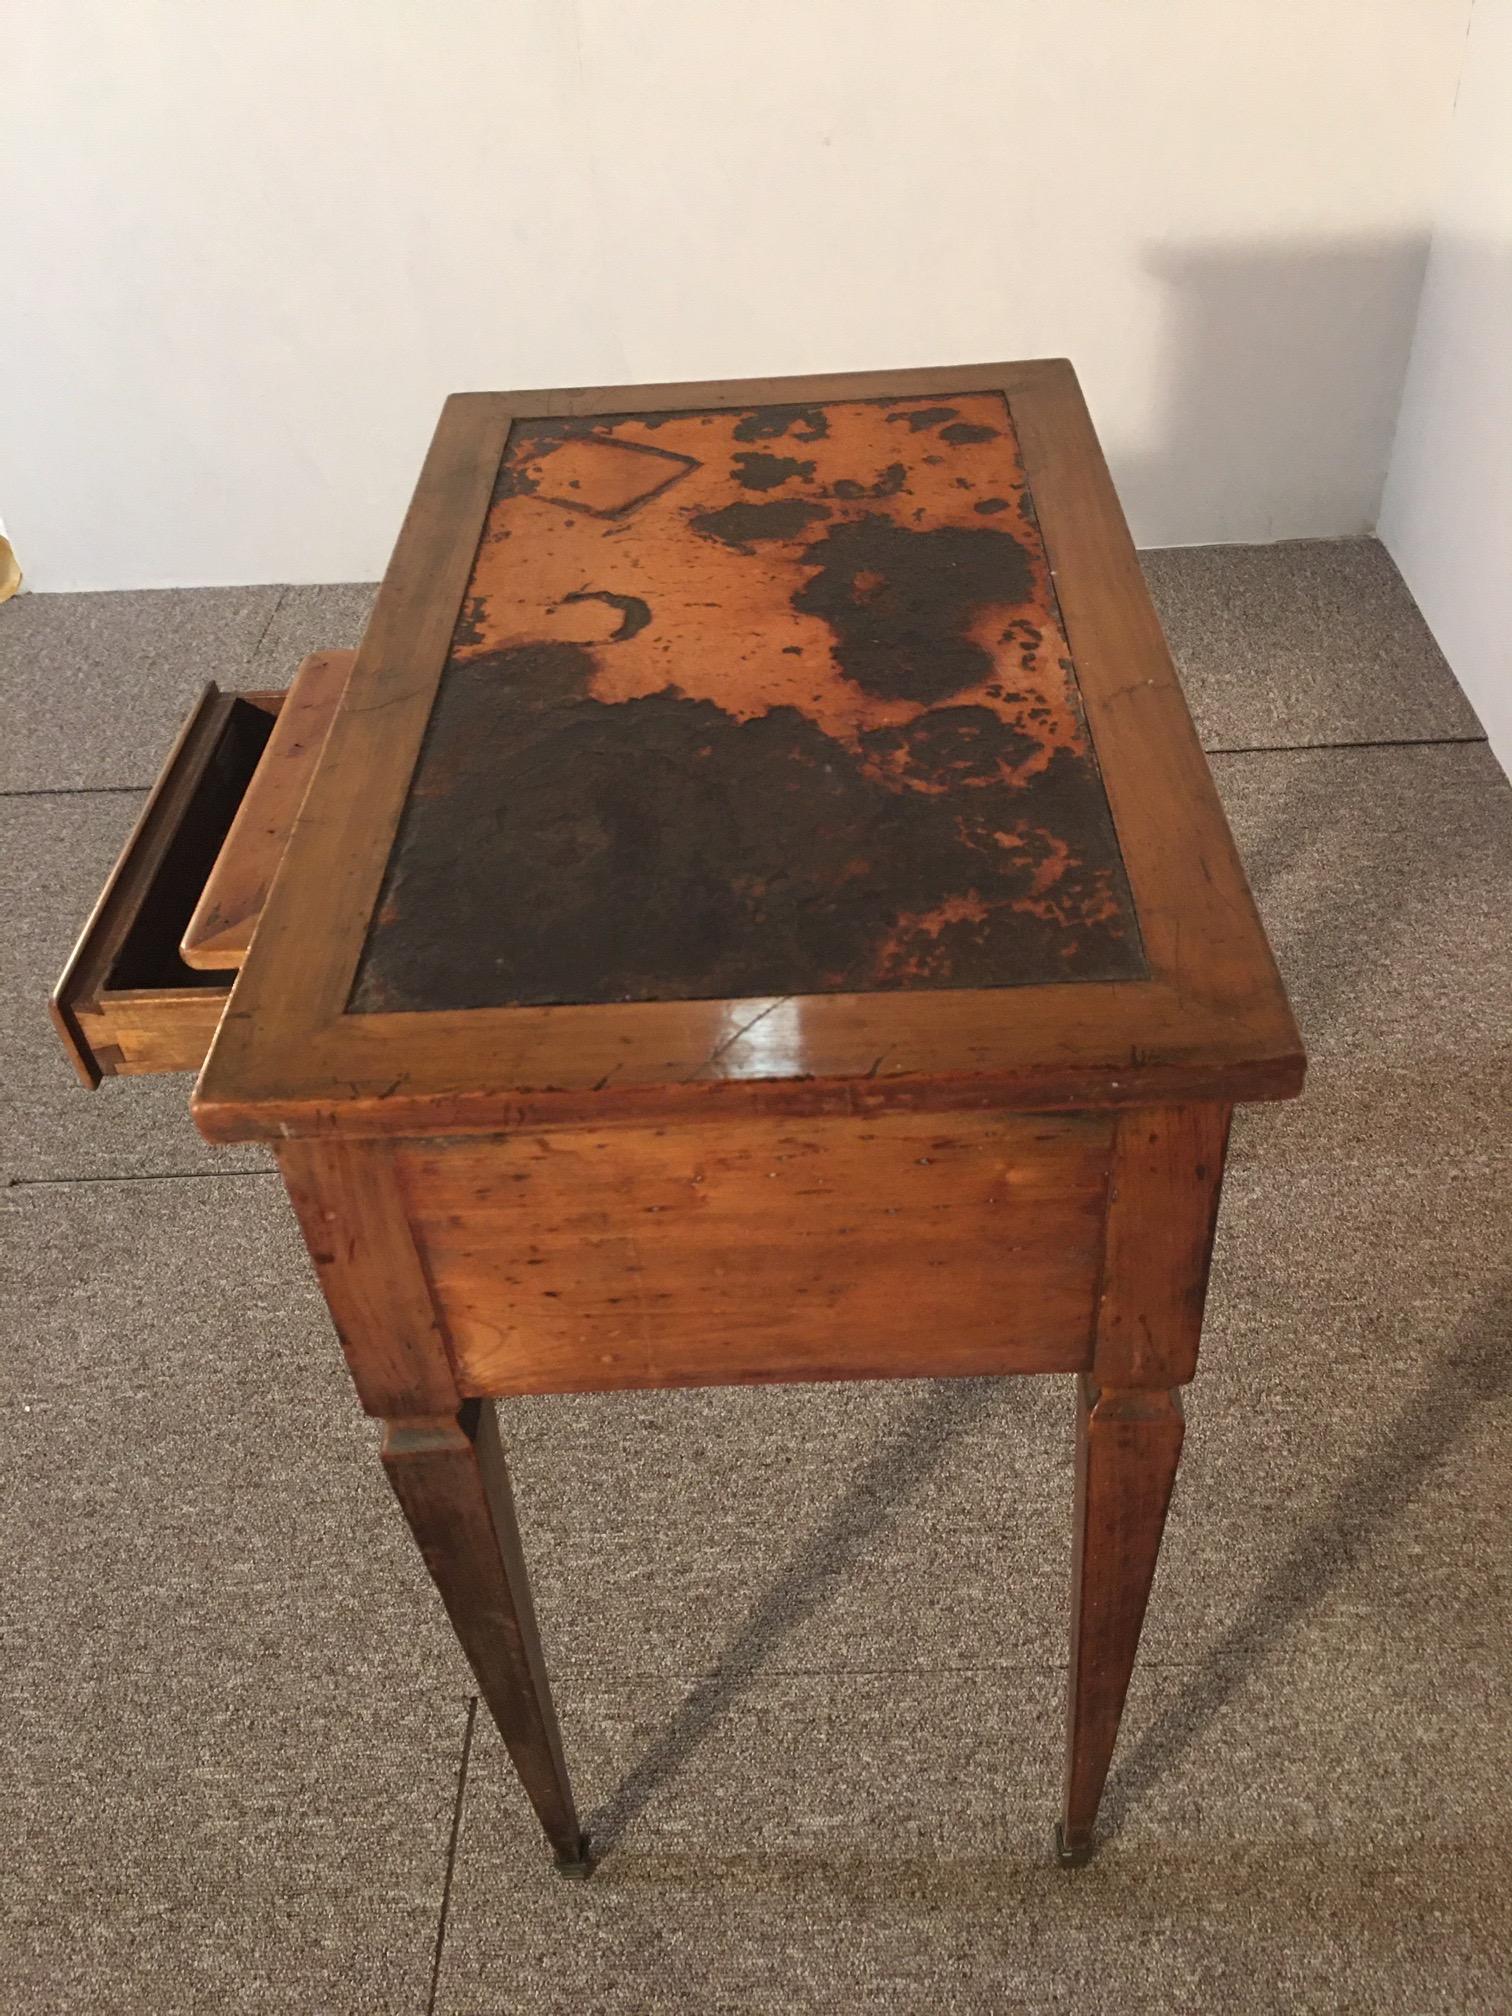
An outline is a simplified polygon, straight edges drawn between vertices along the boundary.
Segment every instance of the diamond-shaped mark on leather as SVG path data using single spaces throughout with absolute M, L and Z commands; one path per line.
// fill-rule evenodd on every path
M 524 484 L 539 500 L 604 518 L 628 513 L 698 466 L 694 458 L 647 446 L 579 437 L 561 442 L 528 461 L 523 468 Z

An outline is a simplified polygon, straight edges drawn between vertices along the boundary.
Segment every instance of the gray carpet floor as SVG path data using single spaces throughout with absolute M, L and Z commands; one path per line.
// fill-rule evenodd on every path
M 1204 1361 L 1190 1396 L 1187 1453 L 1094 1864 L 1068 1876 L 1048 1860 L 1058 1781 L 1070 1522 L 1070 1393 L 1062 1381 L 928 1383 L 529 1401 L 502 1410 L 569 1752 L 603 1862 L 587 1886 L 556 1880 L 386 1489 L 276 1180 L 257 1151 L 210 1151 L 189 1126 L 183 1079 L 76 1087 L 44 1017 L 45 992 L 187 704 L 203 681 L 281 684 L 304 649 L 356 640 L 372 591 L 358 586 L 23 598 L 0 609 L 0 846 L 9 880 L 0 963 L 4 1089 L 3 1723 L 0 1775 L 0 2011 L 315 2012 L 966 2011 L 1503 2011 L 1512 2006 L 1512 1555 L 1512 1297 L 1509 1292 L 1512 796 L 1382 548 L 1353 540 L 1151 553 L 1146 566 L 1314 1060 L 1305 1099 L 1241 1116 L 1222 1216 Z

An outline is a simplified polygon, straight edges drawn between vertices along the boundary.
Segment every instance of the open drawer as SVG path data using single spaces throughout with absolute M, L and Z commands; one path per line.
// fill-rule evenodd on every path
M 209 685 L 185 724 L 63 972 L 50 1002 L 53 1019 L 82 1080 L 93 1088 L 102 1076 L 198 1070 L 207 1052 L 321 748 L 354 654 L 330 652 L 306 660 L 288 692 L 224 693 Z

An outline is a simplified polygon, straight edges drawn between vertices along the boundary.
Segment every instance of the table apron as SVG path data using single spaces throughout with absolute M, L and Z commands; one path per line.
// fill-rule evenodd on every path
M 479 1395 L 819 1379 L 1074 1371 L 1090 1366 L 1114 1120 L 1108 1115 L 890 1114 L 863 1119 L 743 1118 L 723 1124 L 562 1131 L 397 1144 L 393 1161 L 415 1244 L 430 1282 L 462 1392 Z

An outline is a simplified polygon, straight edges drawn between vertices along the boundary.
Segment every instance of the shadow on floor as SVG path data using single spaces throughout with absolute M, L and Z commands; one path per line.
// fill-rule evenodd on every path
M 952 1446 L 992 1412 L 1006 1408 L 1017 1387 L 1001 1378 L 941 1381 L 930 1388 L 896 1431 L 876 1450 L 819 1529 L 804 1543 L 742 1625 L 715 1671 L 699 1681 L 661 1735 L 631 1771 L 605 1806 L 585 1823 L 600 1857 L 610 1852 L 651 1799 L 684 1765 L 728 1708 L 751 1686 L 783 1640 L 818 1609 L 834 1583 L 848 1570 L 868 1540 L 898 1512 L 938 1468 Z
M 1113 1775 L 1102 1808 L 1098 1831 L 1104 1840 L 1116 1833 L 1130 1809 L 1212 1725 L 1228 1702 L 1296 1623 L 1315 1607 L 1383 1531 L 1406 1510 L 1432 1471 L 1447 1457 L 1488 1403 L 1512 1390 L 1512 1282 L 1505 1283 L 1468 1314 L 1456 1330 L 1425 1388 L 1412 1395 L 1373 1450 L 1344 1477 L 1328 1509 L 1285 1553 L 1255 1591 L 1249 1603 Z

